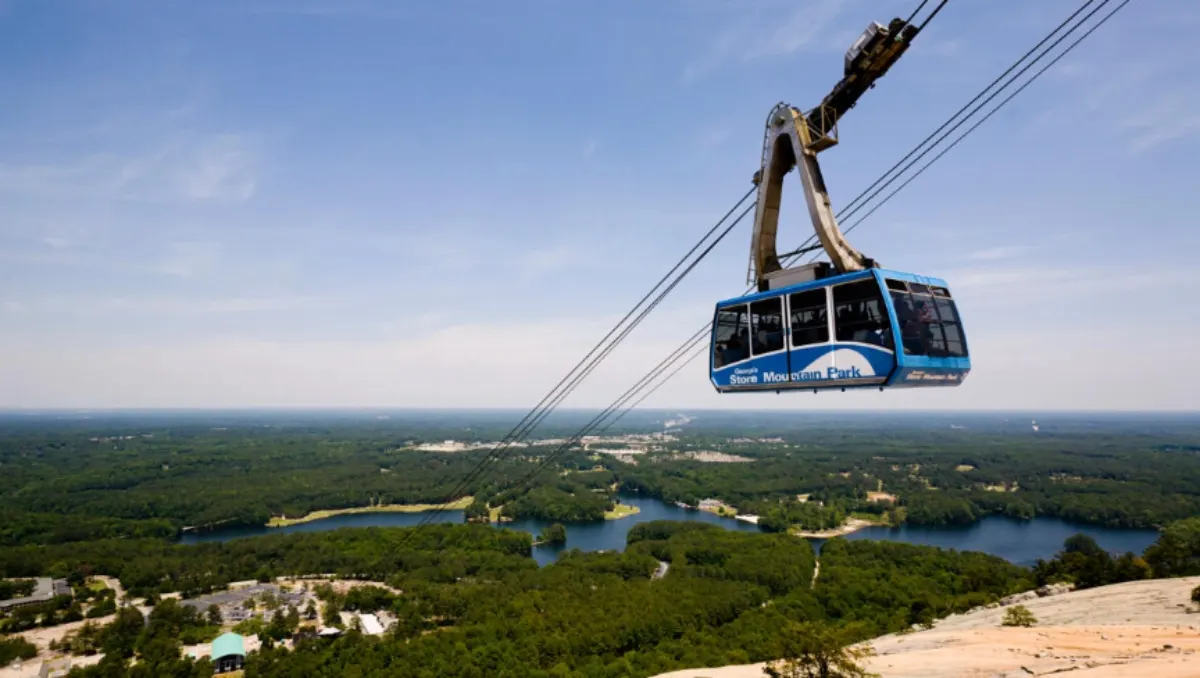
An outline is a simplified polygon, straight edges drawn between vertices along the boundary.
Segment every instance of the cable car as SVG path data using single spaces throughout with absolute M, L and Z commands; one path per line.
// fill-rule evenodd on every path
M 944 280 L 877 268 L 792 285 L 718 302 L 712 329 L 710 364 L 712 382 L 719 392 L 845 389 L 867 387 L 890 388 L 959 385 L 970 369 L 966 339 L 954 300 Z
M 873 23 L 845 56 L 845 76 L 817 107 L 806 113 L 785 103 L 777 104 L 768 115 L 760 169 L 754 176 L 758 194 L 750 258 L 751 278 L 758 292 L 716 303 L 710 342 L 710 379 L 718 392 L 733 392 L 958 386 L 971 370 L 963 322 L 945 280 L 884 269 L 849 244 L 838 226 L 816 155 L 837 144 L 837 122 L 906 50 L 917 30 L 898 18 L 885 27 Z M 776 253 L 776 236 L 784 175 L 797 168 L 819 246 L 799 249 L 790 256 L 823 249 L 832 261 L 785 267 L 788 256 Z

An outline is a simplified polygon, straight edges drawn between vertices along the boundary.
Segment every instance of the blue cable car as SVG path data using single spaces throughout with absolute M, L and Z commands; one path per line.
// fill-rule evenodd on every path
M 850 245 L 839 228 L 816 155 L 837 144 L 837 122 L 906 50 L 917 29 L 897 18 L 886 27 L 873 23 L 845 56 L 845 76 L 818 106 L 806 112 L 785 103 L 776 104 L 767 118 L 760 169 L 756 172 L 757 202 L 749 265 L 758 292 L 716 303 L 710 339 L 710 379 L 718 392 L 736 392 L 958 386 L 971 370 L 963 323 L 945 280 L 884 269 Z M 819 245 L 779 255 L 776 244 L 783 178 L 796 168 Z M 786 268 L 789 259 L 822 248 L 831 260 Z
M 970 369 L 969 355 L 961 320 L 946 283 L 939 279 L 875 268 L 792 285 L 719 302 L 716 306 L 711 339 L 710 378 L 718 392 L 819 390 L 873 387 L 882 388 L 948 386 L 960 385 Z

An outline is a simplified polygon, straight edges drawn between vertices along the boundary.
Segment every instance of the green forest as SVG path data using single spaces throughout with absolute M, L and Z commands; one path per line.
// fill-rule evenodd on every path
M 273 642 L 289 636 L 302 619 L 297 610 L 245 630 L 266 636 L 265 648 L 247 656 L 246 676 L 430 676 L 637 677 L 683 668 L 767 660 L 785 651 L 779 630 L 798 621 L 833 630 L 850 642 L 918 626 L 1054 581 L 1070 581 L 1082 588 L 1146 577 L 1200 574 L 1200 518 L 1171 524 L 1144 554 L 1109 555 L 1084 536 L 1071 537 L 1054 559 L 1026 569 L 989 555 L 888 542 L 829 540 L 822 548 L 818 575 L 810 542 L 781 534 L 739 533 L 700 523 L 659 521 L 640 524 L 631 530 L 623 553 L 566 552 L 557 563 L 539 569 L 528 556 L 529 535 L 473 525 L 348 530 L 247 539 L 223 544 L 150 548 L 126 540 L 109 542 L 91 552 L 71 553 L 63 546 L 24 547 L 23 557 L 3 560 L 4 575 L 19 559 L 69 571 L 68 575 L 114 569 L 129 589 L 154 590 L 148 583 L 161 579 L 222 585 L 205 577 L 226 562 L 225 578 L 245 579 L 259 563 L 269 564 L 273 574 L 313 570 L 380 581 L 393 589 L 367 585 L 342 595 L 318 584 L 315 592 L 335 610 L 390 611 L 399 621 L 383 636 L 366 636 L 351 628 L 336 640 L 299 636 L 292 651 Z M 207 617 L 164 598 L 145 620 L 137 610 L 122 608 L 114 623 L 78 634 L 71 643 L 74 650 L 106 652 L 101 664 L 72 672 L 72 676 L 201 676 L 212 667 L 180 656 L 178 638 L 207 638 L 217 633 Z M 655 579 L 658 562 L 670 563 L 668 575 Z M 3 651 L 22 651 L 12 642 Z
M 249 655 L 246 676 L 644 676 L 677 668 L 766 659 L 779 651 L 778 627 L 789 620 L 848 626 L 861 638 L 908 627 L 914 605 L 940 616 L 1034 586 L 1031 572 L 994 557 L 912 546 L 835 540 L 824 547 L 820 576 L 814 581 L 814 554 L 808 542 L 781 534 L 747 534 L 696 523 L 650 522 L 632 529 L 625 553 L 566 552 L 556 564 L 539 569 L 528 555 L 530 539 L 526 534 L 471 525 L 351 530 L 248 539 L 222 544 L 156 547 L 120 539 L 96 544 L 92 550 L 54 546 L 23 547 L 16 556 L 6 549 L 0 566 L 7 575 L 19 564 L 36 564 L 78 577 L 83 572 L 114 571 L 131 591 L 155 591 L 173 585 L 220 586 L 223 582 L 208 578 L 216 570 L 228 581 L 258 575 L 308 571 L 334 572 L 382 581 L 405 592 L 399 597 L 376 587 L 357 588 L 352 596 L 325 595 L 343 609 L 390 609 L 400 621 L 383 637 L 366 637 L 351 629 L 338 640 L 301 639 L 293 652 L 277 646 Z M 77 642 L 113 649 L 113 657 L 72 675 L 201 675 L 204 666 L 183 658 L 162 640 L 169 633 L 204 633 L 205 618 L 186 613 L 166 599 L 156 607 L 145 630 L 136 609 Z M 654 579 L 659 560 L 671 564 L 667 577 Z M 126 674 L 125 661 L 138 657 L 139 672 Z
M 161 597 L 179 591 L 185 598 L 223 589 L 235 581 L 321 573 L 381 583 L 345 594 L 319 588 L 330 625 L 339 610 L 387 610 L 399 620 L 383 637 L 368 637 L 351 628 L 338 640 L 301 637 L 292 651 L 277 645 L 300 624 L 301 610 L 238 627 L 269 640 L 247 663 L 246 676 L 644 676 L 685 667 L 759 661 L 784 652 L 779 630 L 801 622 L 851 641 L 912 627 L 1037 586 L 1065 581 L 1083 588 L 1149 577 L 1200 574 L 1200 520 L 1180 520 L 1200 513 L 1200 427 L 1193 420 L 1064 420 L 1037 434 L 1001 418 L 844 418 L 714 413 L 662 437 L 631 462 L 577 448 L 560 456 L 528 482 L 523 482 L 555 447 L 538 443 L 499 457 L 482 474 L 461 483 L 488 453 L 487 447 L 460 452 L 418 451 L 417 444 L 452 439 L 481 443 L 503 437 L 508 418 L 435 415 L 375 420 L 256 415 L 148 416 L 57 423 L 0 418 L 0 564 L 6 594 L 21 595 L 36 575 L 66 578 L 77 594 L 21 609 L 3 620 L 0 653 L 15 659 L 31 652 L 10 633 L 69 620 L 90 622 L 63 647 L 74 652 L 105 652 L 105 660 L 76 676 L 207 676 L 212 667 L 179 654 L 179 638 L 204 641 L 217 631 L 212 619 Z M 901 544 L 835 539 L 824 543 L 818 572 L 811 543 L 788 534 L 793 528 L 827 529 L 854 515 L 889 524 L 963 524 L 989 514 L 1060 517 L 1103 525 L 1161 527 L 1160 539 L 1143 553 L 1109 554 L 1085 536 L 1072 537 L 1055 556 L 1025 569 L 995 557 Z M 761 533 L 733 532 L 700 523 L 650 522 L 634 526 L 621 553 L 564 552 L 556 564 L 539 568 L 532 557 L 533 535 L 484 524 L 491 513 L 554 523 L 538 539 L 562 543 L 565 523 L 601 520 L 622 493 L 692 504 L 713 497 L 760 518 Z M 282 534 L 187 546 L 177 542 L 183 530 L 265 524 L 271 516 L 387 504 L 435 503 L 470 495 L 463 524 Z M 157 603 L 147 617 L 84 585 L 97 573 L 117 577 L 130 595 Z M 688 452 L 735 454 L 740 463 L 706 463 Z M 548 426 L 545 436 L 571 431 L 570 417 Z M 116 622 L 100 627 L 90 620 L 116 612 Z M 643 415 L 627 424 L 644 430 L 654 422 Z
M 577 450 L 561 455 L 530 483 L 521 483 L 555 446 L 535 445 L 501 455 L 469 483 L 459 484 L 488 455 L 488 448 L 453 453 L 417 451 L 413 445 L 450 437 L 472 443 L 498 439 L 506 432 L 500 415 L 413 416 L 392 421 L 267 419 L 246 421 L 231 415 L 213 421 L 144 417 L 85 423 L 32 423 L 0 418 L 0 545 L 68 543 L 108 538 L 173 540 L 185 529 L 265 525 L 271 516 L 300 516 L 312 511 L 389 504 L 434 503 L 469 495 L 476 498 L 468 517 L 484 520 L 490 507 L 502 507 L 504 517 L 568 522 L 599 520 L 621 492 L 693 504 L 706 497 L 719 498 L 742 512 L 761 514 L 766 529 L 824 529 L 855 513 L 872 513 L 884 523 L 966 524 L 992 513 L 1024 518 L 1050 516 L 1114 527 L 1152 527 L 1200 513 L 1200 425 L 1189 419 L 1098 424 L 1075 420 L 1036 435 L 998 419 L 968 420 L 958 428 L 904 419 L 848 419 L 830 422 L 799 417 L 715 414 L 701 416 L 635 464 Z M 703 463 L 680 453 L 716 450 L 752 460 L 748 463 Z M 867 493 L 881 489 L 897 498 L 896 504 L 869 500 Z M 546 436 L 571 428 L 561 423 L 548 426 Z M 796 495 L 808 495 L 813 505 L 800 505 Z

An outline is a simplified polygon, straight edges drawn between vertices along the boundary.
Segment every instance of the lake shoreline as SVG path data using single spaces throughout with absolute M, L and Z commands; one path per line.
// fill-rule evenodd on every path
M 288 518 L 284 516 L 272 516 L 266 525 L 269 529 L 293 526 L 345 515 L 380 513 L 419 513 L 438 510 L 464 510 L 474 501 L 473 497 L 467 496 L 446 504 L 390 504 L 360 507 L 352 507 L 340 509 L 323 509 L 314 511 L 297 518 Z M 612 511 L 605 512 L 604 520 L 620 520 L 640 513 L 639 507 L 618 502 Z M 495 523 L 513 522 L 511 518 L 498 515 L 502 507 L 495 507 L 490 510 L 488 522 Z
M 970 526 L 926 526 L 906 524 L 898 526 L 852 523 L 835 530 L 799 531 L 817 550 L 829 538 L 884 540 L 989 553 L 1021 566 L 1031 566 L 1039 559 L 1050 559 L 1072 534 L 1083 533 L 1094 538 L 1107 551 L 1121 553 L 1126 551 L 1141 552 L 1160 535 L 1155 531 L 1090 526 L 1042 516 L 1026 522 L 1002 516 L 986 516 Z M 639 512 L 619 519 L 566 524 L 569 548 L 585 551 L 624 551 L 629 531 L 639 524 L 662 520 L 704 523 L 735 531 L 761 532 L 760 526 L 711 512 L 689 509 L 654 498 L 627 495 L 621 497 L 620 504 L 638 508 Z M 348 528 L 413 527 L 429 523 L 462 523 L 463 511 L 444 511 L 437 515 L 408 511 L 379 512 L 376 507 L 360 507 L 354 511 L 280 528 L 257 526 L 224 527 L 205 533 L 184 533 L 178 541 L 184 544 L 226 541 L 239 538 Z M 555 522 L 526 518 L 491 524 L 498 529 L 513 529 L 531 534 L 534 539 Z M 545 544 L 533 550 L 533 558 L 542 566 L 553 563 L 566 547 L 556 544 Z M 851 521 L 865 521 L 863 517 L 851 517 Z
M 887 526 L 882 524 L 860 519 L 850 518 L 839 527 L 827 530 L 808 531 L 802 530 L 793 530 L 789 533 L 800 538 L 811 539 L 828 539 L 852 534 L 865 528 L 879 526 Z
M 445 504 L 391 504 L 312 511 L 298 518 L 292 518 L 272 516 L 265 527 L 278 528 L 307 523 L 343 515 L 350 515 L 366 513 L 418 513 L 439 510 L 462 510 L 468 507 L 473 501 L 473 497 L 468 496 Z

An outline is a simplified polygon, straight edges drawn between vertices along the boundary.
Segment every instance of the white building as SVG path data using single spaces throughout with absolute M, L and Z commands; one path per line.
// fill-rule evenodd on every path
M 379 635 L 384 633 L 384 628 L 375 614 L 360 614 L 359 616 L 362 632 L 367 635 Z

